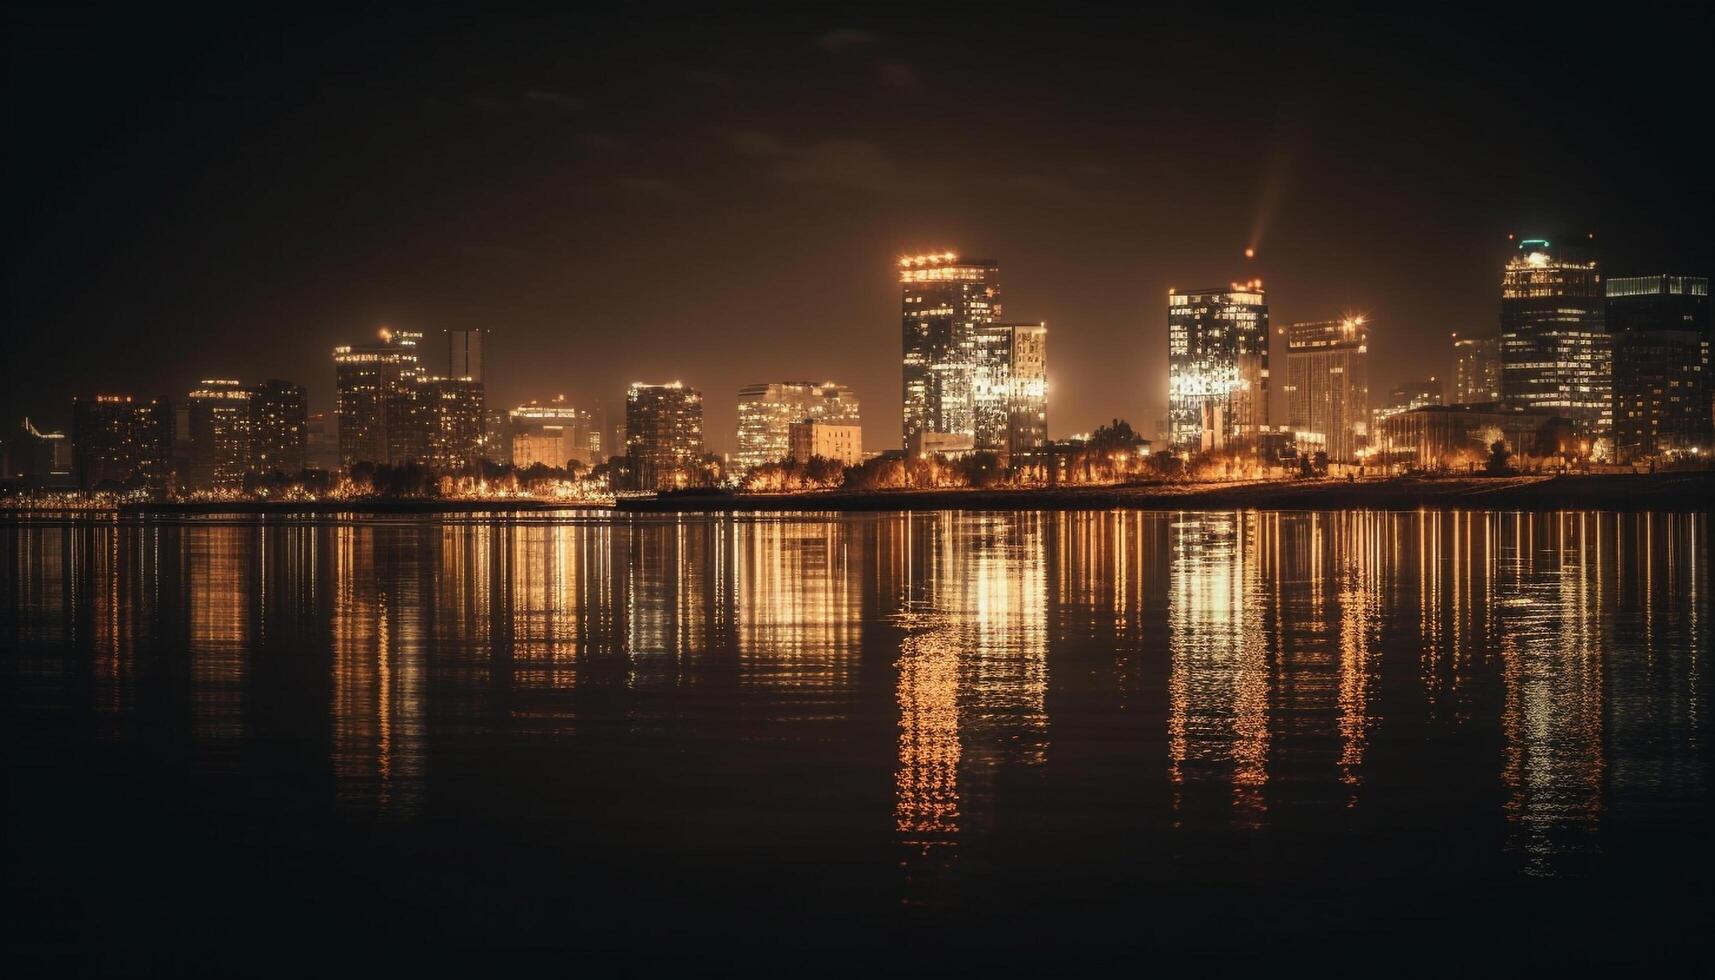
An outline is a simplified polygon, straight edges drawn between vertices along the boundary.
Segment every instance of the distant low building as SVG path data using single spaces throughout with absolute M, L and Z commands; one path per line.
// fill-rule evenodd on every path
M 1422 407 L 1393 414 L 1381 422 L 1376 449 L 1376 461 L 1425 469 L 1464 469 L 1484 464 L 1495 442 L 1502 442 L 1509 454 L 1520 457 L 1543 458 L 1570 451 L 1574 446 L 1573 420 L 1550 411 L 1519 409 L 1499 403 Z
M 592 466 L 601 461 L 600 433 L 593 426 L 590 413 L 567 404 L 562 396 L 546 403 L 532 401 L 511 410 L 508 415 L 511 462 L 516 468 L 523 469 L 539 464 L 560 469 L 573 460 L 585 466 Z
M 791 423 L 789 430 L 790 454 L 796 462 L 803 463 L 816 456 L 837 461 L 849 467 L 862 463 L 862 431 L 860 425 L 835 423 L 812 419 Z
M 910 458 L 925 458 L 938 455 L 945 456 L 958 456 L 973 452 L 975 448 L 974 441 L 969 435 L 921 430 L 911 434 L 908 442 L 907 453 Z

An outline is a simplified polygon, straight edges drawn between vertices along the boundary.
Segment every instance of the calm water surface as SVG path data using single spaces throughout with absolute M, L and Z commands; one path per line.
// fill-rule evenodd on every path
M 70 520 L 0 523 L 0 694 L 5 700 L 10 943 L 44 966 L 253 968 L 303 959 L 324 969 L 434 961 L 442 948 L 539 957 L 569 973 L 687 966 L 703 971 L 990 973 L 1182 964 L 1217 973 L 1291 963 L 1370 973 L 1422 966 L 1670 961 L 1702 950 L 1712 921 L 1709 519 L 1707 515 L 1519 514 L 1176 514 L 1119 512 L 989 515 Z

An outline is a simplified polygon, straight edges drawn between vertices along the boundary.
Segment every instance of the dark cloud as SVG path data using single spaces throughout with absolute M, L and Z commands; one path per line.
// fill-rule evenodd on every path
M 793 143 L 767 133 L 747 131 L 733 134 L 731 144 L 741 153 L 765 162 L 765 172 L 773 178 L 789 184 L 842 188 L 879 193 L 906 193 L 930 190 L 935 186 L 927 180 L 906 175 L 880 146 L 868 140 L 852 138 L 831 138 L 802 143 Z
M 587 107 L 587 100 L 578 96 L 554 91 L 539 89 L 533 89 L 525 92 L 523 98 L 525 102 L 548 106 L 558 109 L 571 112 L 581 111 Z
M 877 66 L 876 71 L 882 82 L 889 87 L 900 90 L 915 90 L 921 87 L 921 80 L 915 68 L 902 62 L 885 62 Z
M 577 144 L 587 149 L 604 152 L 621 152 L 630 148 L 630 144 L 625 140 L 610 134 L 595 132 L 578 133 L 574 138 Z
M 814 39 L 814 46 L 828 50 L 835 50 L 866 46 L 880 42 L 880 35 L 870 30 L 847 28 L 827 31 Z
M 641 176 L 625 176 L 617 179 L 614 183 L 621 190 L 642 194 L 658 195 L 672 193 L 679 189 L 678 185 L 672 181 L 664 178 Z

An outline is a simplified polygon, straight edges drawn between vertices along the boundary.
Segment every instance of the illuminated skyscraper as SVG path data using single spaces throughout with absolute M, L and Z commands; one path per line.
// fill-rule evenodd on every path
M 343 468 L 358 462 L 399 465 L 412 461 L 423 461 L 427 451 L 427 434 L 419 382 L 424 374 L 419 357 L 420 333 L 382 329 L 375 344 L 335 347 L 339 462 Z
M 628 392 L 626 416 L 626 445 L 628 465 L 634 490 L 664 490 L 697 485 L 702 482 L 702 460 L 703 450 L 701 393 L 676 381 L 665 384 L 632 383 Z
M 1328 321 L 1298 323 L 1288 326 L 1287 382 L 1288 422 L 1301 441 L 1326 453 L 1330 462 L 1355 462 L 1369 423 L 1366 320 L 1360 316 Z
M 1169 425 L 1174 450 L 1196 452 L 1227 448 L 1254 440 L 1268 421 L 1267 401 L 1269 341 L 1268 307 L 1260 279 L 1232 284 L 1230 288 L 1169 293 Z
M 187 397 L 188 457 L 186 480 L 190 487 L 235 489 L 244 486 L 246 476 L 273 474 L 294 475 L 304 469 L 307 409 L 305 388 L 272 378 L 263 384 L 246 386 L 235 380 L 204 380 Z
M 1617 459 L 1628 461 L 1675 454 L 1711 452 L 1715 420 L 1711 403 L 1710 326 L 1707 278 L 1659 275 L 1609 279 L 1606 283 L 1606 324 L 1613 347 L 1614 435 Z
M 1594 442 L 1610 435 L 1612 415 L 1611 349 L 1604 327 L 1604 295 L 1596 261 L 1581 248 L 1553 247 L 1546 239 L 1521 240 L 1517 253 L 1507 262 L 1503 274 L 1501 312 L 1502 400 L 1516 407 L 1548 410 L 1572 420 L 1582 435 Z
M 898 267 L 902 298 L 903 356 L 903 441 L 909 445 L 913 437 L 926 432 L 947 433 L 975 439 L 973 385 L 976 362 L 976 329 L 1001 317 L 998 265 L 992 261 L 962 260 L 953 252 L 901 257 Z
M 484 384 L 472 377 L 426 379 L 419 382 L 419 408 L 425 431 L 425 463 L 437 472 L 446 473 L 464 469 L 487 455 L 487 421 Z
M 186 478 L 189 486 L 200 489 L 241 487 L 245 476 L 249 472 L 252 441 L 251 391 L 235 380 L 211 380 L 203 380 L 196 389 L 189 392 L 187 401 L 190 442 L 189 464 Z
M 733 459 L 737 474 L 741 474 L 756 466 L 780 460 L 792 454 L 788 428 L 794 423 L 813 420 L 842 425 L 861 425 L 858 401 L 850 388 L 834 383 L 787 382 L 747 385 L 738 393 L 737 452 Z
M 78 486 L 88 491 L 106 484 L 160 488 L 167 485 L 173 434 L 173 410 L 165 399 L 139 400 L 129 395 L 104 395 L 75 399 L 73 409 L 74 469 Z
M 1046 326 L 1042 323 L 990 323 L 976 328 L 976 365 L 973 377 L 974 448 L 999 452 L 1011 458 L 1035 452 L 1047 444 Z
M 1452 336 L 1454 355 L 1453 389 L 1452 404 L 1483 404 L 1501 401 L 1501 385 L 1502 367 L 1500 338 L 1496 337 L 1462 337 L 1455 332 Z

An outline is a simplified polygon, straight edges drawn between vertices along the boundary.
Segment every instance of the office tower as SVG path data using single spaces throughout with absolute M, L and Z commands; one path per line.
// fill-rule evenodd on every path
M 1047 443 L 1046 325 L 1042 323 L 989 323 L 976 328 L 976 365 L 973 377 L 974 448 L 996 452 L 1013 459 L 1041 450 Z
M 702 483 L 702 401 L 700 393 L 676 381 L 665 384 L 634 383 L 629 387 L 626 410 L 626 452 L 633 488 L 640 490 L 664 490 L 696 485 Z
M 484 384 L 468 377 L 427 378 L 419 383 L 419 400 L 425 432 L 425 465 L 439 473 L 451 473 L 465 469 L 484 457 L 487 443 L 487 424 Z
M 447 354 L 444 370 L 447 378 L 469 380 L 485 384 L 485 354 L 489 330 L 449 330 L 444 332 Z
M 295 475 L 305 467 L 306 389 L 274 378 L 260 385 L 246 386 L 235 380 L 204 380 L 189 394 L 184 407 L 185 449 L 185 483 L 196 489 L 235 489 L 243 487 L 247 476 L 272 474 Z
M 855 425 L 860 424 L 859 402 L 850 388 L 836 383 L 785 382 L 744 386 L 738 394 L 737 451 L 734 456 L 736 471 L 741 474 L 756 466 L 781 460 L 790 455 L 789 425 L 808 419 Z
M 293 477 L 306 468 L 307 438 L 307 392 L 303 386 L 277 379 L 270 379 L 250 388 L 252 444 L 250 455 L 251 472 L 265 475 L 275 473 Z
M 1551 245 L 1546 239 L 1523 240 L 1503 271 L 1501 314 L 1502 400 L 1515 407 L 1549 410 L 1570 419 L 1599 455 L 1598 442 L 1610 434 L 1612 416 L 1611 349 L 1604 327 L 1604 296 L 1596 261 L 1584 248 Z
M 903 443 L 910 445 L 914 436 L 927 432 L 944 433 L 975 439 L 972 396 L 976 327 L 997 320 L 1002 315 L 997 264 L 991 261 L 962 260 L 953 252 L 944 252 L 901 258 L 898 265 L 902 299 L 903 355 Z
M 74 471 L 78 487 L 89 491 L 109 484 L 159 489 L 167 485 L 173 430 L 173 406 L 164 399 L 139 400 L 129 395 L 101 395 L 74 399 L 73 416 Z
M 563 468 L 572 460 L 588 468 L 602 462 L 600 434 L 594 426 L 590 412 L 573 408 L 560 396 L 547 403 L 532 401 L 511 410 L 507 415 L 510 434 L 510 459 L 515 468 L 524 469 L 539 463 L 554 468 Z
M 1269 342 L 1268 307 L 1260 279 L 1232 284 L 1230 288 L 1169 293 L 1169 416 L 1173 449 L 1183 452 L 1219 450 L 1254 440 L 1268 423 L 1267 399 Z
M 792 422 L 789 427 L 789 457 L 799 463 L 805 463 L 815 456 L 836 461 L 846 466 L 856 466 L 862 463 L 862 445 L 861 426 L 854 422 L 830 422 L 812 418 L 807 418 L 801 421 Z
M 1501 401 L 1501 386 L 1502 366 L 1500 337 L 1461 336 L 1455 332 L 1452 336 L 1454 355 L 1453 390 L 1452 404 L 1483 404 Z
M 197 489 L 223 488 L 230 489 L 242 487 L 246 474 L 250 472 L 250 455 L 252 443 L 251 391 L 235 380 L 203 380 L 198 387 L 189 393 L 186 403 L 189 435 L 189 455 L 186 479 L 188 486 Z
M 1658 275 L 1609 279 L 1606 283 L 1606 325 L 1613 348 L 1614 441 L 1617 458 L 1624 461 L 1712 451 L 1712 399 L 1708 278 Z
M 359 462 L 399 465 L 425 458 L 427 441 L 419 387 L 423 372 L 419 357 L 420 333 L 381 328 L 376 344 L 335 347 L 337 395 L 336 407 L 340 467 L 348 467 Z
M 1369 424 L 1366 318 L 1358 315 L 1337 320 L 1296 323 L 1288 326 L 1287 381 L 1288 422 L 1299 442 L 1308 448 L 1325 452 L 1331 462 L 1351 462 L 1356 460 Z

